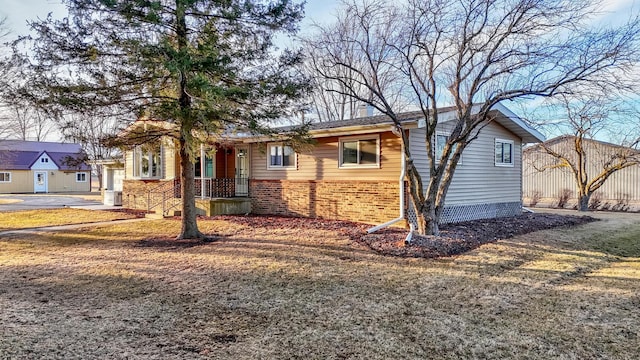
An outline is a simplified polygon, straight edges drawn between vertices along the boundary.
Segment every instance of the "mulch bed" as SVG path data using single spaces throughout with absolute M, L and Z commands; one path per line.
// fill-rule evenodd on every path
M 464 253 L 485 244 L 536 231 L 558 227 L 574 226 L 598 220 L 588 216 L 529 213 L 514 217 L 487 219 L 442 225 L 439 236 L 425 236 L 413 235 L 410 245 L 404 243 L 407 232 L 394 229 L 388 229 L 380 233 L 370 234 L 361 237 L 360 241 L 379 253 L 386 255 L 405 257 L 416 257 L 431 258 L 452 256 Z
M 271 216 L 220 216 L 216 218 L 244 225 L 251 228 L 261 227 L 266 228 L 293 228 L 327 230 L 333 230 L 348 236 L 354 241 L 367 246 L 380 254 L 401 257 L 415 257 L 432 258 L 458 255 L 476 248 L 484 244 L 540 230 L 564 226 L 574 226 L 597 220 L 589 216 L 560 215 L 554 214 L 527 213 L 514 217 L 478 220 L 452 224 L 442 225 L 440 229 L 440 236 L 422 236 L 414 235 L 410 244 L 405 244 L 405 239 L 409 231 L 395 228 L 388 228 L 373 234 L 367 234 L 366 230 L 370 225 L 345 221 L 339 221 L 319 219 L 279 217 Z
M 514 217 L 486 219 L 442 225 L 439 236 L 420 236 L 414 234 L 410 244 L 405 244 L 405 239 L 408 234 L 407 230 L 396 228 L 387 228 L 372 234 L 367 234 L 366 230 L 372 226 L 367 224 L 345 221 L 291 217 L 250 215 L 251 216 L 228 216 L 200 217 L 204 219 L 218 219 L 242 225 L 248 229 L 263 228 L 292 229 L 314 229 L 326 231 L 335 231 L 342 235 L 347 236 L 353 241 L 366 246 L 380 254 L 388 256 L 428 258 L 448 257 L 464 253 L 485 244 L 536 231 L 558 227 L 579 225 L 598 220 L 589 216 L 583 216 L 531 213 L 527 213 Z M 136 246 L 147 247 L 156 247 L 177 250 L 183 248 L 206 245 L 219 239 L 216 235 L 208 239 L 180 240 L 171 237 L 146 239 L 139 242 Z

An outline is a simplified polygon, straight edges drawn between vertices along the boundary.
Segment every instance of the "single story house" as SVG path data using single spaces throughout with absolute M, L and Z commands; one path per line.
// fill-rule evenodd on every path
M 86 162 L 86 157 L 79 144 L 9 140 L 0 140 L 0 193 L 44 193 L 67 192 L 89 192 L 91 184 L 91 168 Z
M 235 211 L 239 213 L 271 214 L 347 220 L 369 223 L 383 223 L 398 217 L 398 213 L 411 212 L 400 200 L 405 189 L 403 167 L 403 145 L 391 120 L 385 116 L 370 116 L 353 119 L 312 124 L 309 132 L 316 144 L 306 151 L 297 152 L 283 142 L 261 137 L 237 137 L 231 144 L 219 145 L 212 152 L 204 149 L 196 162 L 196 180 L 197 206 L 207 213 L 216 208 L 215 202 L 238 201 Z M 521 149 L 523 144 L 544 141 L 543 135 L 529 127 L 504 106 L 498 105 L 493 109 L 494 120 L 483 129 L 479 138 L 468 146 L 457 169 L 447 197 L 442 222 L 451 222 L 518 214 L 522 205 Z M 179 165 L 177 153 L 172 144 L 162 144 L 154 152 L 137 148 L 126 153 L 123 189 L 123 205 L 148 210 L 177 208 L 174 204 L 156 205 L 179 193 Z M 403 129 L 409 132 L 412 158 L 426 180 L 429 176 L 424 129 L 420 125 L 421 112 L 402 114 Z M 436 142 L 441 139 L 445 141 L 453 125 L 454 109 L 441 109 Z
M 571 135 L 562 135 L 542 143 L 525 148 L 523 152 L 523 181 L 524 201 L 525 205 L 534 206 L 557 206 L 560 198 L 565 197 L 566 207 L 574 207 L 577 203 L 578 192 L 575 178 L 571 170 L 565 167 L 552 167 L 557 161 L 543 149 L 543 145 L 561 154 L 572 158 L 577 156 L 575 149 L 575 137 Z M 640 165 L 636 164 L 613 173 L 599 189 L 592 196 L 592 205 L 599 208 L 625 210 L 640 210 Z M 635 158 L 640 162 L 640 151 L 634 149 L 596 140 L 584 139 L 584 146 L 586 153 L 586 172 L 590 179 L 602 172 L 606 163 L 617 153 L 635 154 Z M 594 200 L 600 203 L 595 205 Z

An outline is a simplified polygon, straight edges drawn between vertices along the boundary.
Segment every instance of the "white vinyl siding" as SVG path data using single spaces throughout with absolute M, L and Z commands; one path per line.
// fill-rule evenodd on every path
M 497 123 L 491 123 L 482 130 L 479 137 L 468 145 L 463 153 L 464 165 L 457 167 L 445 201 L 446 206 L 476 204 L 514 202 L 521 201 L 521 140 L 515 135 Z M 429 180 L 429 164 L 426 151 L 425 136 L 425 129 L 411 129 L 410 134 L 410 148 L 413 160 L 421 175 L 425 186 Z M 513 142 L 513 166 L 505 167 L 495 167 L 495 138 L 508 140 Z M 446 123 L 438 125 L 437 132 L 450 133 L 453 123 Z
M 45 153 L 43 153 L 35 162 L 31 167 L 32 170 L 56 170 L 60 169 L 58 167 L 52 159 Z

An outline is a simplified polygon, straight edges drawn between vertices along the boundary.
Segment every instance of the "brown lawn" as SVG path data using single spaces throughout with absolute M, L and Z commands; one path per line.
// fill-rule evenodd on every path
M 575 227 L 541 231 L 486 245 L 460 256 L 436 260 L 385 257 L 353 242 L 336 230 L 266 227 L 247 228 L 232 219 L 199 221 L 202 230 L 219 238 L 209 244 L 177 243 L 159 240 L 177 234 L 180 222 L 172 219 L 113 225 L 79 231 L 0 237 L 0 353 L 2 358 L 253 359 L 507 359 L 636 359 L 640 345 L 640 216 L 636 214 L 597 214 L 601 221 Z
M 87 223 L 135 218 L 137 215 L 121 212 L 101 211 L 67 208 L 62 209 L 36 210 L 32 210 L 5 212 L 0 212 L 0 231 L 29 228 L 62 225 Z

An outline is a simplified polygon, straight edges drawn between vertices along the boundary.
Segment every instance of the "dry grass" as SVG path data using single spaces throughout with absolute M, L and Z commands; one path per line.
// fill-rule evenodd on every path
M 263 228 L 246 229 L 230 221 L 209 220 L 199 223 L 204 231 L 221 236 L 218 242 L 200 245 L 157 242 L 155 248 L 140 240 L 176 235 L 180 225 L 174 220 L 112 225 L 85 231 L 16 236 L 0 239 L 0 352 L 5 358 L 256 359 L 391 359 L 395 358 L 436 359 L 480 358 L 485 359 L 637 359 L 640 341 L 640 217 L 636 214 L 604 214 L 601 221 L 570 229 L 546 230 L 491 244 L 454 258 L 438 260 L 383 258 L 331 231 Z
M 105 211 L 100 211 L 66 208 L 61 209 L 41 210 L 32 210 L 9 212 L 0 212 L 0 231 L 9 230 L 61 225 L 86 223 L 135 218 L 135 215 L 124 213 Z
M 4 199 L 0 198 L 0 205 L 4 205 L 13 204 L 21 202 L 23 202 L 23 200 L 17 199 Z

